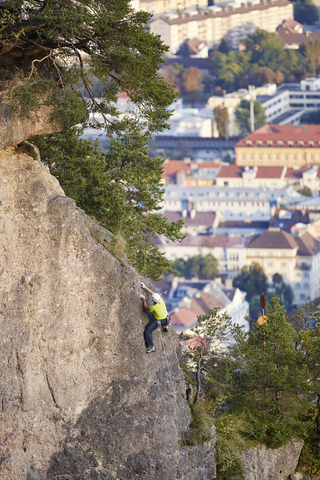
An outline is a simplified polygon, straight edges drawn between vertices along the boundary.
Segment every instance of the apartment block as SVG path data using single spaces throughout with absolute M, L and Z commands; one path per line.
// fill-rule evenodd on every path
M 181 45 L 185 40 L 195 38 L 208 42 L 210 46 L 218 46 L 223 38 L 228 42 L 231 48 L 238 49 L 239 42 L 249 34 L 254 32 L 257 27 L 274 33 L 279 25 L 285 20 L 293 18 L 293 4 L 287 0 L 262 0 L 259 2 L 247 2 L 239 4 L 235 2 L 224 5 L 203 6 L 197 10 L 190 9 L 177 13 L 172 12 L 164 14 L 150 23 L 150 31 L 161 36 L 162 40 L 170 47 L 170 52 L 175 54 Z
M 248 266 L 254 261 L 262 266 L 268 278 L 268 282 L 272 282 L 272 277 L 276 272 L 282 275 L 286 283 L 290 284 L 294 292 L 294 304 L 298 305 L 308 301 L 312 301 L 320 296 L 320 242 L 307 232 L 299 236 L 294 236 L 278 228 L 271 227 L 260 235 L 254 235 L 248 238 L 246 249 L 246 261 Z
M 310 167 L 320 164 L 320 125 L 298 125 L 300 126 L 267 124 L 241 140 L 235 145 L 236 161 L 236 165 L 259 166 L 274 166 L 285 165 L 288 167 Z

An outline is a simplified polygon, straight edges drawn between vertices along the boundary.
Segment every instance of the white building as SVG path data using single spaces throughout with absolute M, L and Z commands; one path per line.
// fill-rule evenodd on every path
M 256 28 L 264 29 L 270 32 L 275 32 L 278 26 L 285 20 L 293 18 L 293 4 L 287 0 L 272 0 L 268 2 L 265 0 L 257 1 L 234 2 L 230 2 L 219 5 L 199 7 L 198 10 L 189 9 L 178 13 L 172 12 L 162 15 L 150 23 L 150 32 L 160 35 L 162 40 L 170 47 L 170 53 L 175 54 L 182 43 L 189 39 L 197 38 L 197 39 L 208 42 L 211 47 L 218 46 L 223 38 L 228 42 L 231 48 L 238 49 L 239 42 L 249 34 L 254 32 Z
M 231 318 L 234 323 L 244 327 L 247 332 L 250 327 L 246 318 L 249 314 L 249 305 L 245 298 L 247 294 L 232 286 L 232 280 L 227 279 L 223 285 L 220 277 L 213 281 L 199 280 L 187 280 L 176 277 L 171 280 L 167 279 L 156 283 L 157 288 L 164 293 L 165 301 L 171 317 L 172 325 L 176 331 L 180 332 L 191 333 L 190 329 L 197 325 L 197 315 L 204 315 L 208 313 L 209 309 L 218 308 L 219 313 L 227 313 Z
M 304 113 L 313 111 L 320 108 L 320 78 L 309 77 L 304 79 L 299 83 L 282 84 L 279 88 L 274 84 L 268 84 L 255 88 L 253 94 L 257 101 L 261 104 L 265 111 L 267 123 L 277 124 L 281 125 L 292 124 L 296 125 L 300 123 L 300 118 Z M 213 96 L 209 98 L 206 107 L 213 109 L 217 107 L 223 107 L 228 109 L 229 118 L 228 127 L 228 133 L 231 137 L 239 135 L 239 130 L 235 122 L 235 110 L 239 105 L 242 100 L 250 100 L 250 95 L 248 89 L 240 89 L 222 97 L 220 96 Z
M 276 189 L 264 188 L 260 189 L 254 188 L 235 188 L 211 186 L 201 187 L 184 187 L 177 185 L 167 185 L 163 202 L 163 210 L 172 211 L 194 210 L 198 212 L 216 212 L 218 209 L 226 220 L 235 220 L 264 221 L 269 220 L 273 214 L 274 208 L 281 205 L 293 205 L 301 201 L 303 197 L 297 192 L 291 188 Z
M 180 242 L 168 242 L 166 238 L 161 237 L 157 237 L 154 242 L 161 252 L 169 259 L 174 261 L 179 258 L 187 259 L 195 256 L 200 253 L 204 256 L 211 254 L 219 261 L 219 270 L 220 274 L 228 278 L 233 278 L 238 275 L 240 270 L 246 263 L 245 237 L 205 235 L 198 235 L 196 236 L 188 236 Z

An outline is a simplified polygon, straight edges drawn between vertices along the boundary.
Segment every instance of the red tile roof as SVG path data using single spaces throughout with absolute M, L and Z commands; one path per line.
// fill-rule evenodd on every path
M 284 231 L 279 228 L 268 228 L 270 229 L 259 235 L 254 235 L 250 236 L 247 242 L 247 249 L 284 249 L 293 249 L 297 248 L 297 244 L 294 237 L 288 233 Z
M 255 178 L 280 178 L 283 173 L 284 166 L 260 166 L 256 168 L 256 173 Z M 246 171 L 244 166 L 232 165 L 227 166 L 222 166 L 217 178 L 242 178 L 243 173 Z
M 203 162 L 198 164 L 198 169 L 205 168 L 213 168 L 220 169 L 220 164 L 219 164 L 212 162 Z
M 210 340 L 208 339 L 203 339 L 197 335 L 194 336 L 184 341 L 184 345 L 188 350 L 193 349 L 199 347 L 204 344 L 205 344 L 206 348 L 209 348 L 210 342 Z
M 259 166 L 257 172 L 255 179 L 256 178 L 263 178 L 267 179 L 268 178 L 281 178 L 283 171 L 285 167 L 283 166 Z
M 171 314 L 170 313 L 171 319 L 171 324 L 174 325 L 181 325 L 187 327 L 188 327 L 194 323 L 197 319 L 197 314 L 193 311 L 185 307 L 184 307 L 175 312 Z
M 302 167 L 298 169 L 288 168 L 287 169 L 285 176 L 287 178 L 297 179 L 301 179 L 302 177 L 302 173 L 310 169 L 310 167 Z
M 235 165 L 223 165 L 217 177 L 218 178 L 242 178 L 242 174 L 245 168 L 246 167 Z
M 173 222 L 177 222 L 178 220 L 183 219 L 186 226 L 192 225 L 197 226 L 212 226 L 216 215 L 215 212 L 196 212 L 194 219 L 190 217 L 190 211 L 185 218 L 182 216 L 182 212 L 177 212 L 165 211 L 162 215 L 163 217 L 167 217 L 169 223 Z
M 257 130 L 239 141 L 236 145 L 236 147 L 248 147 L 247 141 L 251 141 L 251 146 L 257 147 L 261 141 L 260 146 L 269 147 L 278 147 L 277 141 L 283 141 L 283 146 L 291 146 L 298 147 L 300 146 L 312 148 L 313 147 L 308 145 L 308 142 L 312 141 L 314 146 L 320 146 L 320 125 L 289 125 L 267 124 Z M 267 145 L 267 141 L 272 141 L 272 145 Z M 298 144 L 302 140 L 303 145 Z
M 176 160 L 169 160 L 164 162 L 163 167 L 163 172 L 162 176 L 165 177 L 171 176 L 176 174 L 179 172 L 186 172 L 189 170 L 190 166 L 182 161 Z

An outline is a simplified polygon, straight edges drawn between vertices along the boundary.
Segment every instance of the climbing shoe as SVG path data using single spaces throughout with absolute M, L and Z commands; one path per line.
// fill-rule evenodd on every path
M 146 351 L 147 354 L 152 353 L 156 351 L 156 348 L 154 347 L 148 347 Z

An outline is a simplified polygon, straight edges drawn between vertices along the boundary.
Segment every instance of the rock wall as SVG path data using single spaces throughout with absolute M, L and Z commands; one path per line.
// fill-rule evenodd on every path
M 244 476 L 244 480 L 283 480 L 287 479 L 289 475 L 294 474 L 299 458 L 303 443 L 301 440 L 293 439 L 286 445 L 278 449 L 272 449 L 268 448 L 264 445 L 259 445 L 253 449 L 248 450 L 243 454 Z
M 23 71 L 18 69 L 12 70 L 0 69 L 0 150 L 4 149 L 10 146 L 16 145 L 32 137 L 46 134 L 55 133 L 61 131 L 61 125 L 53 124 L 50 121 L 52 109 L 47 106 L 43 105 L 35 111 L 29 111 L 27 115 L 21 116 L 19 107 L 17 109 L 17 100 L 14 93 L 21 88 L 23 75 Z
M 57 181 L 41 163 L 11 147 L 0 152 L 0 469 L 0 480 L 87 480 L 91 479 L 210 480 L 215 476 L 214 439 L 202 447 L 179 447 L 181 432 L 188 428 L 191 418 L 185 398 L 185 385 L 177 357 L 174 331 L 163 337 L 173 385 L 172 386 L 158 332 L 154 334 L 157 352 L 146 356 L 142 332 L 147 321 L 139 298 L 141 278 L 130 265 L 122 264 L 93 238 L 98 235 L 104 237 L 108 233 L 96 226 L 75 205 L 74 201 L 65 196 Z

